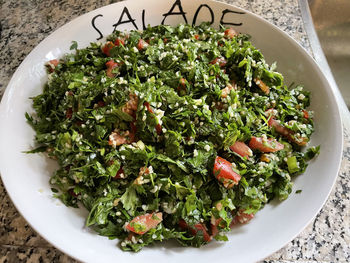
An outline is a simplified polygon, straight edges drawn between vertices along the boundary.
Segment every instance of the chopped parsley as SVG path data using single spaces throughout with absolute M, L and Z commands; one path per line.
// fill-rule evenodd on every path
M 284 83 L 282 75 L 275 70 L 276 64 L 269 66 L 260 51 L 251 44 L 247 35 L 236 33 L 232 28 L 216 30 L 204 23 L 199 26 L 180 25 L 176 27 L 162 26 L 148 27 L 145 31 L 115 32 L 109 36 L 105 44 L 92 43 L 86 48 L 79 50 L 75 41 L 71 47 L 72 53 L 48 62 L 48 80 L 41 94 L 33 98 L 34 114 L 25 116 L 36 132 L 35 140 L 39 147 L 30 153 L 45 151 L 50 158 L 56 159 L 60 167 L 50 179 L 55 196 L 68 206 L 77 207 L 80 202 L 89 212 L 86 224 L 102 235 L 112 238 L 119 238 L 121 249 L 136 251 L 157 241 L 175 239 L 185 246 L 200 246 L 212 240 L 227 241 L 226 234 L 233 225 L 247 222 L 273 198 L 286 199 L 292 190 L 292 177 L 304 172 L 310 159 L 319 153 L 319 147 L 312 147 L 301 151 L 307 144 L 313 131 L 312 111 L 306 110 L 310 102 L 310 93 L 299 85 L 288 88 Z

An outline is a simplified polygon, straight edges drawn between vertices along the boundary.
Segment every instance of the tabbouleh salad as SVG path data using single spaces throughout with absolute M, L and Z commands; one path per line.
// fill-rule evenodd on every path
M 50 179 L 54 195 L 68 206 L 76 207 L 81 203 L 90 213 L 85 223 L 101 235 L 120 240 L 120 247 L 124 250 L 138 251 L 143 247 L 158 241 L 175 239 L 183 245 L 198 247 L 213 240 L 227 241 L 227 234 L 233 225 L 246 223 L 274 197 L 284 201 L 292 191 L 292 178 L 305 171 L 308 161 L 318 154 L 319 146 L 300 151 L 306 146 L 313 131 L 312 112 L 307 110 L 311 95 L 301 86 L 285 87 L 281 73 L 275 72 L 276 64 L 268 65 L 260 51 L 251 44 L 247 35 L 239 34 L 232 28 L 216 30 L 204 23 L 194 27 L 182 24 L 175 27 L 159 25 L 142 31 L 121 32 L 116 31 L 108 37 L 106 43 L 91 43 L 88 48 L 78 49 L 74 41 L 71 48 L 75 52 L 48 62 L 48 80 L 41 94 L 33 98 L 34 114 L 25 116 L 36 132 L 35 140 L 39 147 L 29 152 L 44 152 L 57 161 L 60 167 Z

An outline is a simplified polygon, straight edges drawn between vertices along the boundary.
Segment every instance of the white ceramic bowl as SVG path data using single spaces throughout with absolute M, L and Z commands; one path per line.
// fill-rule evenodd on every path
M 0 164 L 2 179 L 8 192 L 16 207 L 37 232 L 56 247 L 73 257 L 86 262 L 150 262 L 156 259 L 168 262 L 225 262 L 229 260 L 237 262 L 250 262 L 262 259 L 280 248 L 293 238 L 308 224 L 321 208 L 328 196 L 335 181 L 340 164 L 342 147 L 342 129 L 340 117 L 335 98 L 325 78 L 311 57 L 292 39 L 280 30 L 254 14 L 226 4 L 204 0 L 182 1 L 182 7 L 188 23 L 192 24 L 196 10 L 200 10 L 196 18 L 197 23 L 210 20 L 212 11 L 215 28 L 222 21 L 228 23 L 242 24 L 237 30 L 251 35 L 253 43 L 262 51 L 269 63 L 278 61 L 278 70 L 284 74 L 287 84 L 294 82 L 302 84 L 312 92 L 311 108 L 315 113 L 315 130 L 310 145 L 321 145 L 321 153 L 316 160 L 312 161 L 305 174 L 296 178 L 294 189 L 302 189 L 302 194 L 292 194 L 285 202 L 266 205 L 249 224 L 235 228 L 229 236 L 229 242 L 213 242 L 201 248 L 184 248 L 170 242 L 147 248 L 138 253 L 124 253 L 116 246 L 117 241 L 102 237 L 84 227 L 86 210 L 68 208 L 52 197 L 48 180 L 55 167 L 53 162 L 38 154 L 28 155 L 22 152 L 34 146 L 34 132 L 25 120 L 24 113 L 32 110 L 30 97 L 39 94 L 46 79 L 44 64 L 48 60 L 60 57 L 69 50 L 72 40 L 76 40 L 81 48 L 100 37 L 99 31 L 105 36 L 112 32 L 116 23 L 129 20 L 125 7 L 137 26 L 141 30 L 144 17 L 145 24 L 158 25 L 165 17 L 165 22 L 173 25 L 184 22 L 184 17 L 180 15 L 162 16 L 172 10 L 175 0 L 150 0 L 148 1 L 130 1 L 118 3 L 95 10 L 76 19 L 57 30 L 38 45 L 27 57 L 19 67 L 12 78 L 4 95 L 0 108 Z M 135 29 L 134 23 L 121 23 L 118 29 Z M 172 12 L 179 12 L 179 6 L 175 4 Z M 92 25 L 93 18 L 96 30 Z

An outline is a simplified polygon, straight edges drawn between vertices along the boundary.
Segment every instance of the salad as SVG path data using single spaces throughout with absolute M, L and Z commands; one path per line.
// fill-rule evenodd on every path
M 260 51 L 253 46 L 247 35 L 239 34 L 232 28 L 214 30 L 206 23 L 194 27 L 182 24 L 175 27 L 159 25 L 142 31 L 121 32 L 116 31 L 108 37 L 106 43 L 92 43 L 87 48 L 78 49 L 76 41 L 71 45 L 72 53 L 48 62 L 48 80 L 41 94 L 33 98 L 34 114 L 25 116 L 36 132 L 35 139 L 38 147 L 29 153 L 43 152 L 58 162 L 60 168 L 52 175 L 50 181 L 54 195 L 66 205 L 76 207 L 81 204 L 90 212 L 85 223 L 98 233 L 111 239 L 118 238 L 120 246 L 123 250 L 139 251 L 143 247 L 158 241 L 175 239 L 184 246 L 200 246 L 213 240 L 228 241 L 227 234 L 234 225 L 246 223 L 273 198 L 284 200 L 292 193 L 292 177 L 304 172 L 308 161 L 318 154 L 319 146 L 305 149 L 313 131 L 313 112 L 306 109 L 310 102 L 310 93 L 300 86 L 285 87 L 282 74 L 276 72 L 276 64 L 268 65 Z

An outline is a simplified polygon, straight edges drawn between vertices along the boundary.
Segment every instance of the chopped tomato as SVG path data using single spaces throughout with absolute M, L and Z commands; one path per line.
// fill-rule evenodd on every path
M 238 35 L 236 31 L 232 28 L 229 28 L 224 31 L 224 35 L 228 38 L 232 38 L 231 39 L 237 36 Z
M 253 213 L 249 214 L 245 213 L 245 210 L 241 209 L 237 212 L 237 213 L 235 217 L 233 219 L 230 225 L 230 227 L 239 223 L 242 224 L 244 224 L 248 222 L 255 217 Z
M 138 50 L 142 50 L 146 48 L 147 48 L 148 44 L 149 45 L 145 40 L 141 39 L 139 39 L 137 46 Z
M 116 74 L 112 73 L 113 69 L 119 66 L 119 63 L 117 63 L 113 60 L 108 60 L 110 61 L 106 62 L 106 64 L 105 64 L 107 68 L 106 73 L 107 76 L 111 78 L 115 77 L 115 75 Z
M 261 137 L 257 137 L 253 136 L 250 141 L 249 143 L 249 147 L 254 150 L 260 150 L 260 151 L 265 153 L 272 152 L 276 152 L 283 149 L 284 147 L 284 145 L 278 142 L 276 139 L 272 138 L 268 138 L 268 139 Z
M 278 121 L 272 117 L 271 117 L 268 122 L 268 125 L 276 130 L 276 132 L 280 134 L 286 138 L 290 141 L 295 143 L 300 146 L 304 146 L 307 144 L 308 140 L 308 138 L 306 137 L 297 137 L 295 134 L 295 132 L 284 126 Z
M 211 238 L 205 225 L 200 223 L 196 224 L 195 224 L 193 228 L 188 225 L 185 220 L 181 219 L 180 218 L 178 225 L 179 223 L 179 227 L 183 230 L 189 230 L 192 235 L 195 236 L 196 236 L 198 232 L 202 233 L 204 241 L 208 242 L 211 241 Z
M 213 215 L 211 217 L 211 235 L 215 237 L 218 233 L 219 232 L 217 227 L 218 227 L 220 223 L 222 220 L 222 218 L 221 217 L 217 218 Z M 222 210 L 222 203 L 220 202 L 218 202 L 215 207 L 216 207 L 217 210 L 220 211 Z
M 47 62 L 47 67 L 50 73 L 52 73 L 58 65 L 59 64 L 59 60 L 55 59 L 51 60 Z
M 248 157 L 253 155 L 252 151 L 245 143 L 240 141 L 236 141 L 233 145 L 230 146 L 230 149 L 234 152 L 243 157 Z
M 197 34 L 193 36 L 195 37 L 194 38 L 197 40 L 199 40 L 199 35 Z
M 160 135 L 162 132 L 162 126 L 158 123 L 155 128 L 158 135 Z
M 66 111 L 66 117 L 67 119 L 71 119 L 73 114 L 73 112 L 72 108 L 68 108 Z
M 218 228 L 217 228 L 222 220 L 222 218 L 217 219 L 216 220 L 214 216 L 212 216 L 211 221 L 211 234 L 214 238 L 219 232 Z
M 113 42 L 109 41 L 107 42 L 106 43 L 102 48 L 102 51 L 105 55 L 110 56 L 110 50 L 115 46 Z
M 304 118 L 307 119 L 309 119 L 309 114 L 307 110 L 302 110 Z
M 115 68 L 113 67 L 120 65 L 113 60 L 110 60 L 105 63 L 105 64 L 107 68 Z
M 215 160 L 213 171 L 214 176 L 227 188 L 231 188 L 238 183 L 241 178 L 241 177 L 238 173 L 234 171 L 233 164 L 221 157 L 217 156 Z
M 210 64 L 214 64 L 213 65 L 218 63 L 220 67 L 225 67 L 227 63 L 227 62 L 224 58 L 220 57 L 218 57 L 216 58 L 210 62 Z
M 147 232 L 151 229 L 156 227 L 158 224 L 162 222 L 162 214 L 163 213 L 160 212 L 156 213 L 148 213 L 136 217 L 132 220 L 126 225 L 126 229 L 135 233 L 141 235 Z
M 117 46 L 121 46 L 120 45 L 124 46 L 125 44 L 125 40 L 122 38 L 116 38 L 115 42 L 113 43 Z
M 255 78 L 254 81 L 257 86 L 266 94 L 269 94 L 270 90 L 270 89 L 261 79 Z
M 77 197 L 81 194 L 80 193 L 76 194 L 74 191 L 74 189 L 69 189 L 68 192 L 71 196 L 76 197 Z
M 294 132 L 284 126 L 279 123 L 281 122 L 277 121 L 273 116 L 268 120 L 268 124 L 271 128 L 272 126 L 276 131 L 278 133 L 285 137 L 289 137 L 290 134 Z
M 182 87 L 185 87 L 186 85 L 186 79 L 182 78 L 180 78 L 179 82 Z
M 116 175 L 112 178 L 116 179 L 120 179 L 124 178 L 124 171 L 122 167 L 117 171 Z
M 168 39 L 166 38 L 165 39 L 164 37 L 163 42 L 165 45 L 168 41 Z
M 145 101 L 143 105 L 146 107 L 147 111 L 153 114 L 153 112 L 152 108 L 151 108 L 149 103 L 146 101 L 146 103 Z
M 186 220 L 180 219 L 178 223 L 179 226 L 182 230 L 186 230 L 188 228 L 188 224 L 184 221 Z
M 51 60 L 48 62 L 55 67 L 59 64 L 59 60 L 55 59 Z
M 203 224 L 200 223 L 195 225 L 194 226 L 196 234 L 196 236 L 198 232 L 202 232 L 203 237 L 204 241 L 209 242 L 211 239 L 210 235 L 208 233 L 206 226 Z

